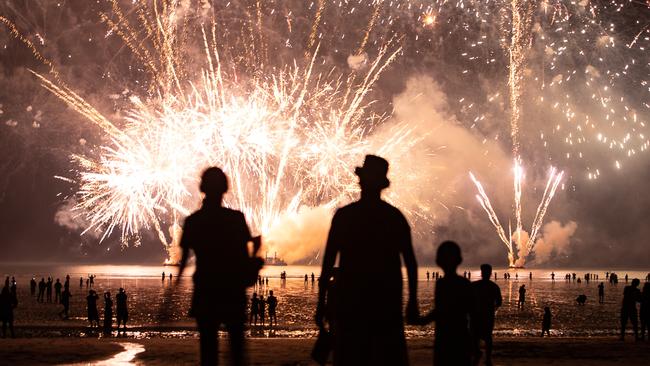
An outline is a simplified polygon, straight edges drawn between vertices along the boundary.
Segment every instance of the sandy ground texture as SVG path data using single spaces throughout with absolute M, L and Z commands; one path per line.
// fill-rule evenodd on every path
M 28 339 L 0 339 L 0 365 L 132 365 L 192 365 L 198 363 L 198 341 L 193 339 L 142 339 L 122 338 L 118 339 L 42 338 Z M 500 338 L 495 341 L 494 365 L 580 365 L 584 366 L 617 365 L 650 365 L 650 342 L 635 342 L 631 340 L 621 342 L 614 338 L 536 338 Z M 275 338 L 276 339 L 250 339 L 248 345 L 250 365 L 314 365 L 309 356 L 314 339 L 304 339 Z M 411 365 L 432 365 L 432 341 L 425 339 L 413 339 L 408 341 Z M 224 341 L 219 345 L 222 351 L 226 350 L 228 344 Z M 223 364 L 227 364 L 227 352 L 222 352 Z

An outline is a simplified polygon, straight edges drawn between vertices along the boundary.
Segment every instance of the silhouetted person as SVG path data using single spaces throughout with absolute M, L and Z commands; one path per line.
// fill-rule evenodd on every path
M 90 287 L 89 286 L 89 282 L 90 280 L 88 277 L 85 282 L 86 284 L 86 288 Z
M 599 303 L 604 303 L 604 284 L 602 281 L 598 286 L 598 291 Z
M 104 335 L 111 335 L 112 331 L 113 315 L 113 303 L 110 292 L 105 292 L 104 297 L 104 312 L 103 331 Z
M 274 321 L 276 326 L 277 325 L 277 321 L 276 312 L 278 301 L 274 294 L 273 290 L 271 290 L 270 292 L 269 290 L 269 296 L 267 297 L 268 313 L 269 325 L 273 327 Z
M 491 276 L 492 268 L 489 264 L 483 264 L 480 266 L 482 279 L 473 283 L 472 286 L 476 302 L 476 306 L 471 318 L 471 327 L 475 345 L 475 364 L 480 360 L 480 340 L 485 341 L 486 357 L 485 362 L 488 366 L 492 364 L 491 357 L 493 340 L 492 335 L 494 327 L 496 309 L 502 305 L 502 298 L 499 286 L 490 280 Z
M 32 277 L 32 278 L 30 281 L 30 292 L 31 296 L 34 296 L 36 294 L 37 284 L 37 283 L 34 277 Z
M 166 278 L 166 275 L 164 271 L 163 270 L 161 277 L 161 281 L 164 282 Z
M 259 299 L 257 295 L 257 293 L 253 293 L 251 300 L 250 309 L 250 315 L 249 324 L 257 325 L 259 310 Z
M 45 282 L 44 278 L 42 278 L 39 283 L 38 286 L 38 290 L 39 290 L 37 298 L 38 303 L 39 302 L 44 302 L 44 298 L 46 286 L 46 282 Z
M 402 301 L 402 278 L 400 256 L 404 261 L 408 276 L 409 298 L 407 308 L 407 320 L 415 320 L 417 316 L 417 265 L 413 250 L 409 224 L 399 210 L 381 199 L 381 192 L 390 185 L 387 175 L 389 163 L 378 156 L 366 155 L 363 166 L 355 169 L 361 189 L 361 196 L 359 200 L 337 210 L 332 220 L 325 251 L 320 278 L 318 303 L 316 313 L 316 324 L 323 330 L 326 309 L 331 308 L 334 314 L 333 323 L 329 324 L 334 334 L 334 365 L 408 365 L 404 333 Z M 336 304 L 326 304 L 333 267 L 338 254 L 339 258 Z M 381 294 L 382 300 L 369 307 L 363 294 Z
M 180 279 L 189 257 L 190 249 L 194 252 L 196 259 L 194 278 L 194 292 L 192 300 L 192 313 L 196 319 L 200 337 L 201 365 L 215 365 L 218 361 L 218 329 L 221 324 L 225 324 L 230 340 L 231 361 L 235 365 L 244 364 L 244 325 L 246 317 L 246 287 L 253 285 L 263 262 L 257 255 L 261 242 L 260 237 L 252 238 L 244 216 L 241 212 L 224 207 L 221 200 L 228 189 L 227 177 L 221 169 L 212 167 L 204 171 L 199 188 L 205 195 L 202 207 L 185 219 L 181 241 L 182 255 L 178 277 Z M 252 253 L 254 258 L 249 257 L 248 244 L 251 240 L 254 244 Z
M 549 306 L 544 308 L 544 313 L 542 323 L 542 331 L 541 336 L 544 337 L 545 332 L 549 337 L 550 335 L 551 321 L 552 317 Z
M 648 332 L 648 336 L 650 340 L 650 282 L 645 282 L 641 296 L 640 316 L 641 326 L 641 340 L 645 339 L 646 330 Z
M 99 328 L 99 317 L 97 307 L 97 301 L 99 297 L 94 290 L 89 290 L 89 294 L 86 298 L 87 302 L 87 313 L 89 322 L 91 327 L 95 326 Z
M 576 299 L 576 303 L 577 301 L 578 305 L 585 305 L 585 304 L 587 300 L 587 296 L 584 294 L 580 294 Z
M 63 304 L 63 309 L 59 314 L 64 320 L 68 320 L 69 319 L 69 315 L 70 299 L 71 295 L 70 291 L 68 287 L 65 287 L 60 296 L 60 302 L 62 306 Z
M 94 285 L 94 280 L 96 276 L 94 274 L 89 276 L 89 281 L 90 287 L 93 287 Z
M 518 308 L 519 308 L 523 309 L 525 302 L 525 298 L 526 290 L 525 285 L 521 285 L 518 292 L 519 294 L 518 302 L 517 304 Z
M 83 287 L 83 283 L 84 283 L 83 277 L 80 277 L 79 283 L 79 287 L 81 288 Z
M 434 308 L 422 320 L 423 324 L 435 320 L 434 359 L 434 366 L 441 366 L 451 365 L 460 366 L 471 365 L 471 355 L 473 350 L 468 321 L 471 315 L 476 313 L 476 302 L 472 285 L 467 279 L 457 275 L 456 268 L 462 263 L 461 248 L 454 242 L 445 240 L 437 249 L 436 263 L 443 269 L 444 275 L 436 283 L 434 301 Z
M 304 277 L 304 282 L 307 283 L 308 281 L 308 276 L 306 273 Z
M 532 272 L 529 272 L 529 280 L 532 280 L 533 279 L 533 275 Z
M 430 274 L 428 270 L 426 273 L 427 282 L 428 281 L 430 280 Z
M 315 282 L 315 275 L 312 271 L 311 276 L 311 280 L 312 286 Z
M 626 325 L 628 320 L 632 323 L 635 339 L 639 339 L 638 328 L 638 315 L 636 303 L 640 301 L 641 295 L 639 288 L 640 280 L 635 278 L 630 285 L 624 288 L 623 298 L 621 312 L 621 340 L 625 339 L 624 338 Z
M 552 271 L 551 276 L 552 282 L 555 282 L 555 273 L 553 272 Z
M 17 305 L 17 298 L 11 294 L 10 288 L 6 283 L 5 285 L 0 293 L 0 319 L 2 322 L 2 330 L 3 338 L 6 337 L 7 329 L 8 328 L 12 338 L 15 336 L 13 322 L 14 324 L 14 316 L 13 312 Z
M 171 272 L 169 274 L 169 281 L 171 282 L 173 278 L 173 276 Z
M 260 296 L 258 304 L 259 310 L 259 312 L 260 322 L 263 327 L 265 324 L 266 305 L 266 301 L 263 296 Z
M 128 316 L 127 295 L 123 288 L 119 288 L 118 292 L 115 297 L 116 301 L 116 315 L 118 336 L 120 332 L 120 325 L 123 324 L 123 333 L 126 334 L 126 325 L 128 320 Z
M 46 294 L 47 302 L 50 303 L 52 302 L 52 298 L 53 282 L 52 278 L 48 277 L 48 281 L 46 283 Z
M 55 285 L 54 283 L 55 297 L 55 303 L 58 303 L 60 300 L 62 288 L 62 284 L 61 284 L 59 279 L 57 278 Z

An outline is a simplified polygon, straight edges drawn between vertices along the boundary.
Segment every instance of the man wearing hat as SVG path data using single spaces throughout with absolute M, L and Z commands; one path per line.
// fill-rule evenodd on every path
M 366 155 L 363 166 L 355 168 L 355 173 L 359 178 L 361 193 L 359 200 L 337 210 L 332 220 L 323 261 L 316 318 L 317 325 L 323 330 L 326 307 L 332 310 L 333 319 L 327 319 L 334 338 L 334 365 L 408 365 L 403 323 L 401 257 L 407 268 L 409 292 L 409 299 L 407 307 L 407 320 L 413 320 L 417 315 L 417 266 L 411 240 L 410 227 L 406 219 L 398 209 L 381 199 L 381 192 L 391 184 L 387 177 L 389 164 L 385 159 L 372 155 Z M 337 274 L 336 304 L 326 304 L 328 284 L 337 255 L 339 256 L 339 268 Z

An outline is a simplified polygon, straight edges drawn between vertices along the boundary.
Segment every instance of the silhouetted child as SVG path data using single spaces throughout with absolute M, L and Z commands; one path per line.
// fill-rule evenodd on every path
M 542 324 L 542 332 L 541 336 L 543 337 L 545 333 L 549 336 L 550 336 L 551 321 L 552 317 L 551 312 L 549 307 L 544 307 L 544 312 Z
M 268 311 L 268 315 L 270 327 L 271 325 L 272 327 L 275 321 L 275 325 L 277 325 L 277 321 L 276 312 L 278 301 L 274 294 L 273 290 L 271 290 L 267 299 Z
M 68 287 L 65 287 L 61 294 L 60 301 L 61 305 L 63 305 L 63 310 L 59 313 L 59 317 L 60 316 L 65 320 L 69 319 L 69 310 L 71 293 Z
M 434 359 L 434 365 L 439 366 L 453 365 L 458 366 L 471 365 L 472 344 L 468 321 L 470 314 L 474 312 L 475 300 L 470 282 L 456 273 L 456 269 L 462 263 L 461 248 L 453 241 L 444 241 L 438 248 L 436 262 L 444 271 L 444 275 L 436 283 L 434 302 L 434 309 L 421 319 L 420 323 L 425 324 L 435 320 Z
M 110 292 L 107 291 L 104 295 L 104 301 L 105 305 L 104 310 L 104 314 L 103 331 L 104 335 L 111 335 L 112 331 L 113 313 L 113 308 L 112 310 L 113 303 Z
M 95 326 L 99 328 L 99 317 L 97 307 L 97 301 L 99 297 L 94 290 L 89 290 L 89 294 L 86 298 L 87 302 L 87 313 L 89 322 L 91 327 Z
M 250 311 L 250 315 L 249 324 L 251 324 L 256 325 L 257 323 L 259 311 L 259 300 L 257 296 L 257 293 L 253 293 L 253 295 L 251 299 Z
M 645 339 L 646 330 L 648 331 L 648 335 L 650 340 L 650 282 L 645 282 L 641 296 L 640 316 L 641 324 L 641 340 Z

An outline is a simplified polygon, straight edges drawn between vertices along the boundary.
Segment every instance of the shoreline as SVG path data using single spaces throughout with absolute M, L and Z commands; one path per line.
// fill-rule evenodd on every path
M 138 365 L 159 365 L 196 364 L 198 360 L 198 340 L 171 338 L 137 339 L 132 337 L 120 338 L 90 338 L 65 337 L 56 339 L 48 338 L 0 339 L 0 360 L 12 365 L 89 364 L 110 364 L 119 357 L 120 361 Z M 550 364 L 557 365 L 579 365 L 588 366 L 621 365 L 647 365 L 650 349 L 650 341 L 636 342 L 629 337 L 624 343 L 613 337 L 495 337 L 493 358 L 495 365 L 522 365 L 541 366 Z M 249 359 L 254 365 L 316 365 L 309 357 L 315 338 L 248 338 L 247 347 Z M 432 365 L 433 345 L 433 338 L 407 339 L 411 366 Z M 219 346 L 221 359 L 227 361 L 227 342 L 220 342 Z

